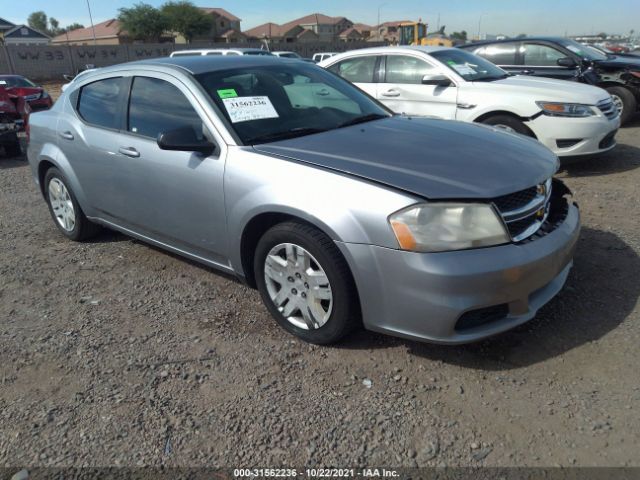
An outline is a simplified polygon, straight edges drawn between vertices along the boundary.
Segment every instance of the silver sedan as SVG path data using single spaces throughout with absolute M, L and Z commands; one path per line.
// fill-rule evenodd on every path
M 89 72 L 72 82 L 51 110 L 32 115 L 28 155 L 33 174 L 60 232 L 71 240 L 84 241 L 105 226 L 234 275 L 259 290 L 268 310 L 284 329 L 311 343 L 334 343 L 359 326 L 394 335 L 442 343 L 465 343 L 499 333 L 531 319 L 562 287 L 568 275 L 579 230 L 579 213 L 563 183 L 551 179 L 558 166 L 557 157 L 534 140 L 484 126 L 423 118 L 397 116 L 346 81 L 314 65 L 292 60 L 263 57 L 178 57 L 124 64 Z

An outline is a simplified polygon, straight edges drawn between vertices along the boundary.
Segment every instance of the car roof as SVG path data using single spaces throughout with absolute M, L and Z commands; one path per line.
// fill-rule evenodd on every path
M 567 39 L 562 37 L 544 36 L 538 36 L 534 37 L 512 38 L 498 40 L 486 40 L 469 43 L 458 46 L 464 48 L 486 45 L 491 44 L 510 43 L 516 41 L 545 41 L 557 43 L 567 40 Z
M 122 70 L 122 68 L 132 69 L 138 66 L 145 67 L 156 67 L 182 70 L 194 75 L 222 70 L 245 67 L 249 68 L 263 66 L 290 64 L 300 66 L 299 60 L 282 58 L 271 55 L 249 55 L 247 56 L 191 56 L 163 57 L 124 63 L 112 66 L 100 68 L 96 70 L 99 74 L 108 73 L 112 71 Z
M 354 54 L 358 55 L 375 54 L 401 53 L 405 53 L 408 51 L 420 52 L 428 54 L 439 51 L 452 50 L 456 50 L 452 47 L 430 46 L 383 46 L 381 47 L 372 47 L 359 49 L 341 53 L 335 56 L 345 57 Z

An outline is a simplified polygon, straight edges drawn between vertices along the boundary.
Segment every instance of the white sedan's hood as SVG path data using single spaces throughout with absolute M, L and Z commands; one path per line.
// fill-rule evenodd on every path
M 546 101 L 568 102 L 594 105 L 603 100 L 610 99 L 610 94 L 601 88 L 577 82 L 527 76 L 523 75 L 518 75 L 490 82 L 473 82 L 475 88 L 482 89 L 495 89 L 505 93 L 510 90 L 512 94 L 519 95 L 525 95 L 530 94 L 535 100 Z

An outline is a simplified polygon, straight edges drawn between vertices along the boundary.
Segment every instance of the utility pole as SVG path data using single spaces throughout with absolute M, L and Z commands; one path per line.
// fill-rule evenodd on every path
M 91 10 L 89 0 L 86 0 L 91 25 L 93 38 L 94 44 L 95 45 L 97 44 L 95 30 L 94 24 L 92 18 Z

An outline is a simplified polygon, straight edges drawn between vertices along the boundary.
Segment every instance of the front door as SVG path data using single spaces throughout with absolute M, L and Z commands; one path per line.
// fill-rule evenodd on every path
M 387 55 L 382 82 L 378 84 L 377 98 L 394 112 L 419 116 L 429 116 L 446 119 L 455 119 L 456 114 L 458 89 L 454 83 L 448 86 L 423 85 L 422 80 L 425 75 L 439 73 L 440 69 L 420 58 L 406 55 Z

